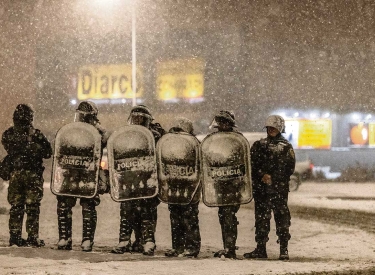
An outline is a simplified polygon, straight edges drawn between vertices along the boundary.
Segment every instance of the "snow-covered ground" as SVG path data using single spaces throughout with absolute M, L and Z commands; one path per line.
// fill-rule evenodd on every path
M 315 207 L 341 209 L 348 209 L 369 212 L 375 213 L 375 183 L 303 183 L 302 184 L 297 192 L 291 193 L 289 203 L 293 204 Z M 375 215 L 374 217 L 374 227 L 375 225 Z
M 202 239 L 202 253 L 197 259 L 172 258 L 165 258 L 162 253 L 170 247 L 171 241 L 170 235 L 169 214 L 165 203 L 159 206 L 159 217 L 156 235 L 158 248 L 155 257 L 132 254 L 117 255 L 109 254 L 108 250 L 117 243 L 119 222 L 119 205 L 111 200 L 107 194 L 102 197 L 102 202 L 98 209 L 98 223 L 94 253 L 84 253 L 79 250 L 82 224 L 79 202 L 74 209 L 73 231 L 74 247 L 73 251 L 59 251 L 51 249 L 57 241 L 56 200 L 47 187 L 42 201 L 40 235 L 48 243 L 46 248 L 39 249 L 6 247 L 8 239 L 8 215 L 0 215 L 0 274 L 164 274 L 279 274 L 318 271 L 357 269 L 362 269 L 375 266 L 375 236 L 362 230 L 300 219 L 292 217 L 290 252 L 291 261 L 285 262 L 278 261 L 278 244 L 276 244 L 275 228 L 273 222 L 268 247 L 269 260 L 222 260 L 212 257 L 212 252 L 222 248 L 221 234 L 217 216 L 217 208 L 209 208 L 201 203 L 200 210 L 200 223 Z M 355 209 L 373 212 L 375 222 L 375 200 L 368 200 L 371 197 L 375 197 L 375 184 L 303 183 L 298 191 L 290 194 L 290 204 L 307 205 L 314 207 L 324 207 L 346 209 Z M 254 235 L 254 216 L 252 203 L 240 208 L 237 216 L 239 220 L 238 256 L 255 248 Z M 10 208 L 6 202 L 6 189 L 0 192 L 0 206 Z M 343 197 L 363 197 L 367 200 L 346 201 Z M 326 199 L 333 196 L 339 197 L 342 199 Z

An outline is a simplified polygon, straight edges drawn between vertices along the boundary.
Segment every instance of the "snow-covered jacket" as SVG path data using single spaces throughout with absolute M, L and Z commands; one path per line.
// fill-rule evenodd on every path
M 279 192 L 277 193 L 289 192 L 289 183 L 290 177 L 293 173 L 295 168 L 295 154 L 292 146 L 280 133 L 275 137 L 270 137 L 264 138 L 257 141 L 253 144 L 250 151 L 251 157 L 251 171 L 252 177 L 253 195 L 255 198 L 260 195 L 267 193 L 272 193 Z M 262 177 L 266 174 L 271 175 L 272 184 L 268 185 L 262 182 Z
M 44 170 L 43 165 L 43 159 L 49 159 L 52 155 L 52 148 L 50 143 L 45 136 L 39 129 L 35 129 L 31 124 L 17 124 L 7 129 L 2 136 L 2 143 L 9 157 L 9 161 L 11 164 L 13 170 L 29 170 L 37 172 L 41 172 Z

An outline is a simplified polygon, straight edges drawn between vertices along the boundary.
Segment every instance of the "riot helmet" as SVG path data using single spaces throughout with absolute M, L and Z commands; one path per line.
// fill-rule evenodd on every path
M 264 128 L 268 127 L 272 127 L 277 129 L 280 133 L 285 133 L 285 122 L 284 118 L 279 115 L 271 115 L 267 117 Z
M 98 116 L 98 109 L 95 103 L 94 103 L 90 101 L 82 101 L 78 106 L 76 110 L 74 122 L 83 122 L 92 124 L 96 124 L 98 121 L 97 114 Z
M 232 128 L 237 126 L 235 122 L 235 117 L 233 112 L 225 110 L 221 110 L 218 114 L 216 114 L 214 118 L 209 127 L 210 129 L 213 128 L 219 128 L 219 126 L 223 126 L 225 125 Z
M 13 120 L 14 124 L 27 125 L 31 125 L 33 121 L 34 115 L 34 111 L 32 107 L 30 105 L 26 104 L 18 104 L 13 114 Z
M 147 128 L 149 128 L 153 118 L 150 111 L 148 107 L 144 105 L 137 105 L 132 108 L 128 119 L 128 123 L 132 125 L 141 125 Z
M 186 118 L 182 117 L 178 117 L 176 120 L 176 122 L 174 124 L 174 128 L 178 128 L 182 130 L 187 133 L 194 135 L 194 130 L 192 121 Z

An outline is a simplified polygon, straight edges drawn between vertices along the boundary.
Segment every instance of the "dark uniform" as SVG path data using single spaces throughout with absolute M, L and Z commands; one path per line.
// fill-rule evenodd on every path
M 214 256 L 215 257 L 236 258 L 236 243 L 238 232 L 237 228 L 239 223 L 237 219 L 236 214 L 240 208 L 240 204 L 233 204 L 235 205 L 218 206 L 218 215 L 221 228 L 224 250 L 221 250 L 215 253 Z M 213 128 L 218 128 L 218 132 L 238 132 L 233 128 L 236 127 L 234 115 L 231 111 L 220 111 L 215 117 L 210 127 Z
M 132 200 L 123 202 L 121 202 L 120 209 L 120 222 L 119 243 L 111 252 L 116 254 L 120 254 L 131 251 L 143 253 L 145 255 L 154 255 L 155 246 L 155 234 L 157 219 L 157 207 L 160 203 L 159 199 L 156 196 L 152 198 Z M 164 131 L 159 123 L 152 124 L 151 122 L 153 119 L 149 109 L 143 105 L 139 105 L 132 108 L 129 118 L 129 124 L 141 125 L 149 129 L 153 133 L 156 143 L 164 133 Z M 135 241 L 132 245 L 131 243 L 131 235 L 134 229 Z
M 58 250 L 72 250 L 72 208 L 76 205 L 77 197 L 63 196 L 58 195 L 57 198 L 57 209 L 58 221 L 59 235 Z M 100 203 L 100 199 L 99 194 L 96 194 L 94 198 L 80 198 L 80 204 L 82 207 L 83 229 L 81 249 L 85 252 L 90 252 L 92 249 L 97 222 L 97 213 L 96 208 Z M 78 107 L 76 113 L 75 121 L 91 124 L 95 127 L 102 136 L 102 150 L 106 145 L 107 137 L 106 132 L 100 125 L 99 121 L 97 118 L 98 110 L 95 104 L 89 101 L 82 101 Z M 104 182 L 102 187 L 98 188 L 98 193 L 102 194 L 109 191 L 109 189 Z M 80 181 L 79 177 L 78 175 L 77 182 Z
M 257 248 L 252 252 L 244 254 L 245 258 L 267 258 L 266 248 L 266 244 L 269 239 L 271 212 L 272 210 L 276 224 L 276 232 L 280 246 L 280 259 L 288 259 L 287 245 L 290 238 L 289 228 L 291 224 L 291 217 L 287 203 L 288 202 L 289 184 L 290 176 L 293 174 L 295 166 L 295 155 L 292 146 L 282 135 L 285 125 L 284 120 L 279 116 L 270 116 L 267 120 L 266 127 L 276 129 L 274 136 L 270 135 L 268 130 L 267 138 L 256 141 L 251 148 L 251 163 L 253 191 L 253 195 L 255 203 L 255 225 L 256 229 L 255 236 L 255 240 L 257 244 Z M 263 177 L 269 175 L 269 182 Z
M 15 109 L 13 117 L 14 126 L 6 130 L 2 136 L 2 143 L 8 154 L 7 161 L 10 174 L 8 193 L 8 202 L 11 204 L 9 221 L 10 241 L 10 245 L 24 246 L 25 245 L 39 247 L 44 245 L 44 241 L 39 239 L 39 223 L 40 205 L 43 195 L 43 186 L 44 182 L 43 175 L 43 159 L 51 158 L 52 150 L 50 143 L 40 130 L 34 128 L 32 124 L 34 113 L 30 106 L 23 104 L 19 104 Z M 23 220 L 25 211 L 27 215 L 26 224 L 26 230 L 28 234 L 27 242 L 21 238 Z
M 191 204 L 185 205 L 169 204 L 168 208 L 170 212 L 171 229 L 172 241 L 172 249 L 166 252 L 165 255 L 169 257 L 175 257 L 181 255 L 187 257 L 197 257 L 200 251 L 201 245 L 201 239 L 199 225 L 199 219 L 198 217 L 199 211 L 198 207 L 201 194 L 201 188 L 198 188 Z M 177 126 L 170 129 L 170 133 L 179 132 L 184 132 L 193 135 L 193 126 L 191 121 L 181 117 L 177 122 Z

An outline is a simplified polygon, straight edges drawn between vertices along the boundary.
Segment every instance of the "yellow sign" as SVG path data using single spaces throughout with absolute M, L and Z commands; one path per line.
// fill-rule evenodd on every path
M 77 95 L 79 100 L 96 99 L 110 99 L 133 98 L 132 83 L 131 84 L 132 74 L 132 69 L 131 64 L 124 64 L 120 65 L 90 65 L 84 66 L 79 69 L 78 80 L 78 93 Z M 143 93 L 143 89 L 141 81 L 141 72 L 138 66 L 137 71 L 137 86 L 136 97 L 142 97 Z
M 177 60 L 161 62 L 157 64 L 157 79 L 156 81 L 158 100 L 172 100 L 180 98 L 187 99 L 202 98 L 204 93 L 204 61 L 197 59 L 181 59 Z
M 369 146 L 375 146 L 375 123 L 369 123 L 369 138 L 368 143 L 369 141 Z
M 331 147 L 332 133 L 332 121 L 329 119 L 318 119 L 314 120 L 299 120 L 299 129 L 298 148 L 302 148 L 329 149 Z

